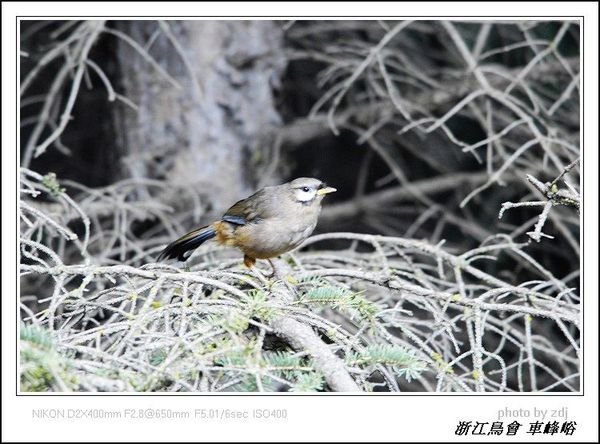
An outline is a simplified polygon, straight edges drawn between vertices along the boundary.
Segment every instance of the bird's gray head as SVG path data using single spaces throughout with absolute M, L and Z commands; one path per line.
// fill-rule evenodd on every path
M 336 191 L 336 188 L 328 187 L 325 183 L 318 179 L 312 178 L 298 178 L 288 183 L 292 193 L 293 199 L 297 202 L 307 205 L 316 202 L 320 202 L 325 195 Z

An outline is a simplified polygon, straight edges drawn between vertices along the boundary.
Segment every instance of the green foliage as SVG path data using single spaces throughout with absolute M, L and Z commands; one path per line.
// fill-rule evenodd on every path
M 325 380 L 321 374 L 317 372 L 312 372 L 299 375 L 294 385 L 291 389 L 291 391 L 296 392 L 314 392 L 322 390 L 325 384 Z
M 27 392 L 60 391 L 75 390 L 78 386 L 78 379 L 71 371 L 69 360 L 56 351 L 53 339 L 48 331 L 34 325 L 28 325 L 21 323 L 20 330 L 20 379 L 21 391 Z
M 60 186 L 55 173 L 51 172 L 42 177 L 42 183 L 48 190 L 53 196 L 57 197 L 64 193 L 66 189 Z
M 348 365 L 357 365 L 363 367 L 379 364 L 390 366 L 397 375 L 405 378 L 409 382 L 418 377 L 426 368 L 426 363 L 418 358 L 414 351 L 406 348 L 387 344 L 368 345 L 360 354 L 351 355 L 348 360 Z
M 255 317 L 260 320 L 266 321 L 270 319 L 274 312 L 273 308 L 269 304 L 267 293 L 259 290 L 251 290 L 247 292 L 245 297 L 240 301 L 244 304 L 248 317 Z
M 271 391 L 279 389 L 300 392 L 317 391 L 322 389 L 325 383 L 323 375 L 316 371 L 311 360 L 305 356 L 300 356 L 292 351 L 286 350 L 267 352 L 256 349 L 256 344 L 251 343 L 242 350 L 236 350 L 228 351 L 214 360 L 215 365 L 220 365 L 230 370 L 239 369 L 240 382 L 232 388 L 236 391 L 259 391 L 258 378 L 264 391 Z M 247 369 L 257 369 L 253 372 L 248 372 Z
M 54 350 L 54 342 L 51 336 L 48 331 L 42 328 L 35 325 L 28 325 L 24 323 L 21 323 L 20 328 L 20 340 L 23 341 L 28 342 L 32 345 L 37 347 L 42 350 L 49 351 L 47 352 Z
M 252 374 L 246 374 L 239 383 L 233 386 L 233 391 L 240 392 L 255 392 L 260 391 L 261 387 L 259 387 L 258 378 L 260 378 L 260 382 L 263 391 L 270 392 L 277 391 L 277 382 L 271 378 L 267 377 L 260 377 L 256 375 Z
M 348 311 L 358 316 L 363 319 L 371 319 L 379 310 L 376 304 L 366 299 L 361 292 L 353 292 L 344 288 L 327 285 L 312 288 L 302 294 L 294 303 L 309 305 L 313 304 L 326 305 L 341 311 Z
M 263 355 L 263 365 L 271 369 L 285 377 L 290 379 L 302 371 L 301 368 L 306 366 L 310 367 L 309 363 L 303 361 L 301 357 L 296 356 L 289 352 L 283 351 L 277 351 L 275 352 L 265 352 Z
M 243 368 L 251 364 L 253 360 L 251 348 L 246 348 L 242 350 L 230 350 L 217 357 L 213 361 L 215 365 L 219 365 L 224 367 Z
M 437 367 L 442 371 L 448 374 L 452 374 L 455 372 L 454 371 L 451 365 L 450 365 L 443 359 L 442 355 L 436 352 L 432 354 L 432 358 L 433 358 Z
M 154 366 L 158 366 L 164 362 L 168 355 L 168 353 L 166 349 L 162 348 L 161 349 L 157 349 L 152 352 L 151 353 L 149 359 L 150 364 Z

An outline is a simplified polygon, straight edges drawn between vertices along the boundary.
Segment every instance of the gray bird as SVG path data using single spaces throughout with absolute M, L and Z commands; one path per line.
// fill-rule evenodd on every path
M 239 248 L 244 254 L 244 264 L 248 267 L 252 267 L 258 259 L 269 259 L 280 255 L 297 247 L 314 231 L 321 208 L 321 201 L 325 195 L 337 191 L 316 178 L 299 178 L 281 185 L 263 188 L 247 198 L 237 202 L 222 216 L 221 220 L 189 232 L 168 245 L 158 256 L 158 260 L 175 258 L 184 262 L 196 248 L 209 239 L 215 238 L 219 244 Z

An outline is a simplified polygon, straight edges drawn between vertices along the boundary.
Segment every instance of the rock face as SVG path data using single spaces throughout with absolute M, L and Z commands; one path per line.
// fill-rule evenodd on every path
M 120 30 L 140 44 L 160 65 L 158 69 L 124 39 L 119 39 L 118 60 L 123 93 L 139 107 L 137 111 L 123 106 L 116 116 L 119 144 L 125 152 L 125 175 L 149 178 L 168 178 L 175 185 L 190 186 L 210 197 L 215 206 L 227 205 L 249 194 L 262 178 L 257 164 L 273 142 L 264 138 L 267 129 L 281 123 L 276 109 L 273 92 L 278 83 L 286 62 L 283 54 L 281 29 L 272 21 L 189 21 L 177 22 L 138 21 L 118 22 Z

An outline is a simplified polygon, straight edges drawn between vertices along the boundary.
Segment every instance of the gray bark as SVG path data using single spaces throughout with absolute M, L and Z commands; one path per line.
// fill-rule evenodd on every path
M 346 369 L 343 361 L 332 352 L 329 348 L 315 333 L 310 326 L 304 324 L 290 317 L 279 317 L 272 320 L 270 324 L 274 329 L 277 334 L 285 338 L 295 350 L 306 351 L 313 359 L 315 368 L 321 372 L 333 392 L 361 392 L 362 390 L 352 378 Z
M 210 197 L 217 207 L 228 205 L 252 191 L 261 173 L 260 159 L 266 159 L 265 151 L 271 142 L 264 137 L 264 128 L 281 123 L 273 98 L 273 85 L 277 83 L 285 65 L 282 47 L 282 32 L 273 21 L 186 21 L 178 22 L 132 21 L 119 24 L 121 30 L 143 46 L 149 46 L 148 52 L 175 81 L 171 81 L 124 40 L 119 39 L 118 58 L 124 94 L 140 107 L 138 111 L 123 108 L 117 119 L 120 145 L 126 154 L 126 175 L 135 177 L 166 178 L 177 186 L 195 186 L 197 190 Z
M 313 360 L 315 369 L 322 373 L 331 390 L 338 392 L 361 392 L 361 389 L 348 372 L 342 359 L 333 352 L 326 343 L 322 341 L 311 327 L 289 316 L 276 316 L 268 322 L 276 334 L 285 339 L 296 351 L 306 351 Z M 289 265 L 282 260 L 276 259 L 271 262 L 273 266 L 274 276 L 285 283 L 288 276 L 292 276 L 292 271 Z M 291 304 L 294 299 L 293 288 L 286 284 L 287 289 L 273 292 L 273 301 L 285 305 Z

